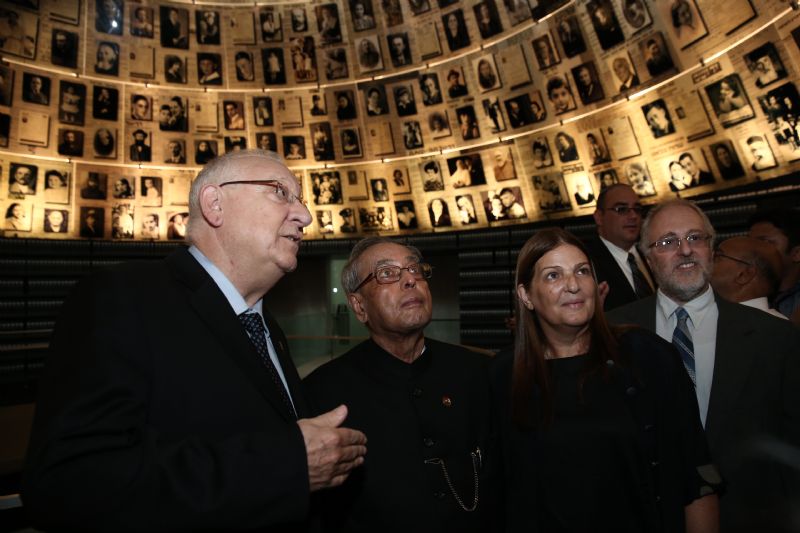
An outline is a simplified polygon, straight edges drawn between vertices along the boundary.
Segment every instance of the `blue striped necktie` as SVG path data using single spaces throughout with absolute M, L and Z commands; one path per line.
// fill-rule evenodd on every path
M 277 388 L 283 402 L 291 416 L 296 419 L 297 417 L 295 410 L 287 390 L 282 381 L 275 365 L 270 357 L 267 342 L 268 333 L 263 323 L 262 317 L 258 314 L 254 312 L 246 312 L 239 315 L 239 319 L 244 326 L 249 335 L 250 339 L 257 351 L 274 384 Z
M 677 324 L 674 330 L 672 340 L 673 345 L 678 349 L 686 369 L 693 383 L 696 387 L 695 360 L 693 343 L 691 335 L 688 328 L 687 321 L 690 318 L 688 312 L 682 307 L 678 307 L 675 312 L 677 319 Z

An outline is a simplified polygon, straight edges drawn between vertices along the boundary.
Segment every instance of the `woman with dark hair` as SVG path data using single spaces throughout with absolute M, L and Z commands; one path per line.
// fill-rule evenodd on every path
M 582 242 L 564 230 L 556 228 L 539 231 L 520 250 L 516 274 L 516 325 L 514 350 L 498 355 L 494 371 L 498 416 L 505 469 L 507 531 L 585 532 L 590 531 L 640 532 L 717 531 L 718 511 L 713 484 L 719 481 L 709 456 L 692 384 L 675 348 L 654 333 L 638 328 L 613 328 L 607 323 L 591 262 Z

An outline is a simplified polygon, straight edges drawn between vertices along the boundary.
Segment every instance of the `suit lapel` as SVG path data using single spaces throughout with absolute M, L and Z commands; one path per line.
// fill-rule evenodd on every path
M 706 428 L 709 433 L 715 433 L 717 418 L 722 415 L 732 399 L 736 398 L 747 380 L 760 348 L 757 346 L 753 326 L 747 323 L 747 318 L 738 308 L 739 304 L 728 303 L 715 294 L 719 314 L 717 325 L 714 367 Z
M 278 359 L 283 371 L 296 412 L 299 418 L 307 415 L 309 411 L 305 398 L 304 391 L 301 380 L 294 363 L 290 356 L 288 344 L 287 340 L 282 330 L 270 313 L 266 309 L 262 308 L 262 312 L 267 326 L 269 330 Z
M 191 306 L 221 345 L 222 349 L 239 367 L 245 376 L 273 407 L 275 411 L 289 421 L 293 421 L 286 409 L 279 393 L 263 365 L 261 358 L 225 297 L 213 280 L 186 250 L 169 256 L 168 262 L 177 278 L 185 283 L 190 292 L 188 299 Z M 285 372 L 288 365 L 297 374 L 290 359 L 288 364 L 280 360 Z

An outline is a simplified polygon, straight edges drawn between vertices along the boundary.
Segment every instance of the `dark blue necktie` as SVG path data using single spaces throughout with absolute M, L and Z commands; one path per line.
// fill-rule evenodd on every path
M 653 293 L 652 288 L 639 267 L 634 254 L 629 252 L 628 254 L 627 261 L 631 271 L 634 284 L 634 290 L 636 297 L 640 299 L 649 296 Z
M 677 323 L 673 333 L 672 342 L 679 351 L 685 367 L 693 383 L 696 387 L 696 379 L 694 350 L 692 338 L 688 328 L 687 321 L 689 318 L 687 311 L 682 307 L 678 307 L 675 312 Z
M 239 319 L 244 326 L 249 335 L 250 339 L 260 356 L 262 361 L 279 393 L 283 402 L 291 416 L 296 419 L 297 416 L 287 390 L 270 356 L 267 341 L 267 331 L 264 326 L 262 318 L 259 314 L 252 312 L 246 312 L 239 315 Z

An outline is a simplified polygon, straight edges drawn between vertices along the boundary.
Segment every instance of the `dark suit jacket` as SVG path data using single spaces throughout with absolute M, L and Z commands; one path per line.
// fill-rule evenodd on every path
M 719 313 L 712 388 L 705 428 L 712 456 L 728 486 L 721 500 L 721 531 L 788 531 L 788 513 L 800 504 L 800 471 L 772 458 L 771 454 L 781 452 L 771 447 L 778 441 L 793 446 L 795 455 L 800 445 L 800 331 L 789 323 L 753 308 L 728 302 L 715 295 Z M 655 332 L 656 295 L 609 313 L 612 322 L 637 324 Z
M 295 420 L 291 418 L 249 338 L 219 288 L 186 249 L 181 249 L 162 261 L 124 265 L 98 272 L 80 282 L 65 304 L 54 334 L 41 385 L 23 485 L 23 501 L 37 527 L 53 531 L 222 531 L 245 530 L 294 531 L 307 516 L 309 496 L 307 461 L 303 438 Z M 300 418 L 308 412 L 297 373 L 288 354 L 286 339 L 275 322 L 264 314 Z
M 598 282 L 607 281 L 610 289 L 604 305 L 604 310 L 610 310 L 638 300 L 633 289 L 619 265 L 599 237 L 596 236 L 584 242 L 588 251 L 593 264 Z

